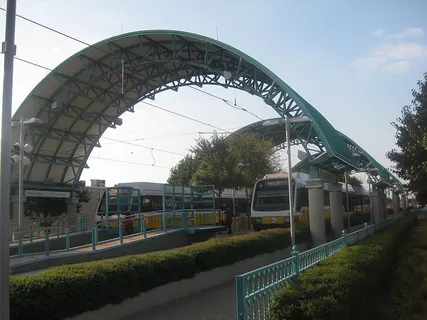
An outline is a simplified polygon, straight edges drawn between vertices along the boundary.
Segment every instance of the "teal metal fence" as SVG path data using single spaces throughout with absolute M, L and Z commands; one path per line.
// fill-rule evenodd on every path
M 373 234 L 377 231 L 387 226 L 393 221 L 402 217 L 403 215 L 396 216 L 372 225 L 365 224 L 364 228 L 348 234 L 343 231 L 342 237 L 325 244 L 303 252 L 298 252 L 295 245 L 290 258 L 263 267 L 236 277 L 237 320 L 256 320 L 267 319 L 267 313 L 271 300 L 272 296 L 276 291 L 296 278 L 300 272 L 315 265 L 319 262 L 341 250 L 341 249 Z
M 58 238 L 52 236 L 49 232 L 45 232 L 44 236 L 41 236 L 39 241 L 45 241 L 45 250 L 36 252 L 26 253 L 22 233 L 18 234 L 18 253 L 9 257 L 13 265 L 13 260 L 25 257 L 33 257 L 32 261 L 46 257 L 59 253 L 64 254 L 76 253 L 85 248 L 91 247 L 93 251 L 97 250 L 99 245 L 117 242 L 118 240 L 122 245 L 125 239 L 139 238 L 143 239 L 147 238 L 147 234 L 153 233 L 160 234 L 187 229 L 192 226 L 188 221 L 194 216 L 194 212 L 190 210 L 179 210 L 165 213 L 159 212 L 144 214 L 137 214 L 130 216 L 133 222 L 137 222 L 139 227 L 133 228 L 132 234 L 125 234 L 123 219 L 117 218 L 110 218 L 105 220 L 90 224 L 81 229 L 83 233 L 91 233 L 90 242 L 86 243 L 88 244 L 73 246 L 72 234 L 69 229 L 65 229 L 64 236 L 57 236 L 60 238 L 65 238 L 65 248 L 51 251 L 51 241 Z M 101 230 L 105 230 L 105 224 L 114 223 L 118 224 L 118 236 L 102 241 L 98 241 L 98 234 Z M 157 228 L 146 230 L 147 218 L 161 216 L 161 225 Z M 175 228 L 174 223 L 179 218 L 182 222 L 181 226 Z M 27 244 L 33 243 L 32 239 Z

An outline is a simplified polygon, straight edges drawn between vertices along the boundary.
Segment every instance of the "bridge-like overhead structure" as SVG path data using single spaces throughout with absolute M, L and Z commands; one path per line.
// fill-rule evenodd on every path
M 353 168 L 350 172 L 366 172 L 369 176 L 372 182 L 373 186 L 383 189 L 388 188 L 392 188 L 401 193 L 405 192 L 404 188 L 400 181 L 378 162 L 367 152 L 350 138 L 337 130 L 337 133 L 344 141 L 347 147 L 350 151 L 358 160 L 357 168 Z M 277 150 L 285 148 L 286 137 L 285 124 L 283 121 L 279 122 L 280 118 L 272 119 L 259 121 L 248 125 L 232 133 L 235 134 L 242 134 L 248 132 L 255 133 L 263 137 L 272 141 L 273 145 Z M 310 135 L 310 125 L 306 123 L 296 123 L 290 124 L 291 128 L 290 145 L 302 145 L 307 153 L 308 157 L 294 166 L 292 170 L 297 170 L 303 172 L 310 173 L 311 165 L 317 167 L 318 158 L 323 156 L 326 151 L 311 150 L 308 145 L 306 137 Z M 276 123 L 266 126 L 265 123 L 277 121 Z
M 296 133 L 295 142 L 304 141 L 304 148 L 317 156 L 310 161 L 317 168 L 336 174 L 358 170 L 366 155 L 361 149 L 340 133 L 311 105 L 275 74 L 250 56 L 226 44 L 201 35 L 179 31 L 161 30 L 128 33 L 104 40 L 84 49 L 67 59 L 46 76 L 30 93 L 13 116 L 13 120 L 36 117 L 42 120 L 44 124 L 32 124 L 25 138 L 34 148 L 31 158 L 31 165 L 26 167 L 24 175 L 24 187 L 63 189 L 73 190 L 78 184 L 83 169 L 88 168 L 87 161 L 93 149 L 100 146 L 99 139 L 106 130 L 122 124 L 121 115 L 126 112 L 134 112 L 136 104 L 146 99 L 155 99 L 155 95 L 170 89 L 176 91 L 183 86 L 217 85 L 226 88 L 240 89 L 260 98 L 275 110 L 281 118 L 307 116 L 312 122 L 295 124 L 291 132 Z M 355 157 L 349 145 L 353 146 L 362 153 L 362 157 Z M 13 129 L 13 141 L 18 141 L 19 129 Z M 12 183 L 16 185 L 17 175 L 14 169 Z

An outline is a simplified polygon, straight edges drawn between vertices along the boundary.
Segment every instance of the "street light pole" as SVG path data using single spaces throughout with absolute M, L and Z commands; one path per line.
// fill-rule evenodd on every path
M 287 146 L 288 168 L 288 184 L 289 206 L 289 214 L 290 224 L 291 240 L 292 248 L 295 244 L 295 237 L 294 222 L 293 201 L 293 197 L 292 178 L 291 156 L 290 144 L 290 139 L 291 141 L 290 132 L 289 118 L 287 117 L 285 118 L 286 140 Z
M 1 143 L 0 168 L 0 179 L 1 183 L 0 194 L 0 285 L 0 320 L 10 320 L 9 280 L 9 224 L 10 202 L 10 183 L 11 149 L 11 130 L 10 121 L 12 117 L 12 98 L 14 57 L 16 52 L 15 39 L 16 5 L 16 0 L 7 0 L 5 42 L 2 43 L 2 53 L 4 53 L 3 101 L 2 106 L 1 134 L 0 139 Z
M 23 223 L 23 172 L 24 166 L 23 162 L 24 158 L 24 120 L 22 117 L 20 120 L 20 137 L 19 162 L 19 171 L 18 192 L 18 212 L 19 216 L 18 227 L 18 238 L 21 233 L 22 233 Z
M 291 136 L 290 123 L 300 123 L 309 122 L 312 120 L 306 116 L 295 117 L 291 117 L 286 116 L 285 119 L 274 119 L 265 121 L 262 125 L 267 126 L 276 125 L 285 122 L 286 140 L 287 146 L 288 168 L 288 183 L 289 205 L 289 215 L 290 223 L 291 241 L 293 247 L 295 244 L 295 239 L 294 216 L 293 196 L 292 179 L 291 153 L 290 146 Z

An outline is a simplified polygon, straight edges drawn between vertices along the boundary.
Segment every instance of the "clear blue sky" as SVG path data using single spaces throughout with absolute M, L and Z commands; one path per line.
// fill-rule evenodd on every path
M 350 136 L 386 167 L 391 166 L 384 154 L 394 146 L 394 130 L 389 123 L 399 117 L 402 106 L 411 102 L 411 91 L 427 69 L 427 0 L 403 1 L 251 1 L 135 1 L 112 1 L 18 0 L 17 13 L 90 43 L 115 35 L 132 31 L 152 29 L 171 29 L 188 31 L 216 38 L 218 33 L 219 40 L 229 44 L 245 52 L 265 65 L 279 76 L 314 106 L 339 130 Z M 171 134 L 175 137 L 140 140 L 138 144 L 184 153 L 199 135 L 193 132 L 212 132 L 211 128 L 138 104 L 135 114 L 124 116 L 124 125 L 118 129 L 106 131 L 105 137 L 123 140 L 159 137 Z M 89 161 L 90 168 L 83 173 L 83 179 L 104 178 L 109 185 L 122 181 L 165 181 L 169 173 L 167 169 L 126 164 L 96 159 L 101 157 L 147 164 L 154 163 L 150 150 L 102 139 L 103 148 L 96 150 Z M 162 107 L 190 116 L 225 129 L 238 128 L 258 120 L 244 112 L 232 109 L 223 103 L 190 89 L 183 89 L 178 92 L 167 92 L 156 97 L 155 103 Z M 85 46 L 18 19 L 16 36 L 17 56 L 52 68 Z M 48 72 L 18 61 L 15 65 L 14 112 L 30 91 Z M 261 101 L 245 93 L 216 88 L 204 89 L 237 103 L 263 118 L 276 117 L 275 112 Z M 154 152 L 156 165 L 170 167 L 180 160 L 179 156 Z M 0 11 L 0 34 L 4 35 L 5 13 Z M 5 7 L 7 1 L 1 0 L 0 4 Z

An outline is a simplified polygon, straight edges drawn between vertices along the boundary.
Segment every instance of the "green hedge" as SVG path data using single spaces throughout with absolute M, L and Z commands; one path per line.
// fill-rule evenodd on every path
M 419 220 L 418 225 L 412 229 L 410 235 L 403 245 L 399 248 L 396 262 L 393 266 L 393 280 L 387 294 L 381 297 L 380 302 L 377 307 L 376 319 L 398 320 L 401 319 L 427 319 L 427 304 L 426 306 L 427 293 L 427 220 Z
M 390 265 L 396 255 L 396 251 L 399 244 L 415 223 L 416 217 L 407 217 L 394 223 L 388 227 L 350 247 L 344 249 L 323 261 L 313 268 L 305 270 L 295 281 L 279 290 L 273 297 L 272 305 L 268 313 L 270 320 L 281 320 L 290 319 L 295 320 L 370 319 L 372 303 L 380 289 L 390 277 L 391 271 Z
M 11 319 L 61 319 L 99 308 L 108 304 L 117 303 L 164 284 L 195 276 L 199 272 L 209 270 L 230 264 L 265 253 L 273 252 L 286 247 L 290 245 L 289 229 L 274 229 L 246 235 L 214 239 L 178 249 L 172 252 L 152 253 L 135 256 L 129 256 L 108 260 L 56 267 L 33 276 L 24 276 L 11 278 L 10 289 Z M 309 228 L 299 227 L 296 237 L 296 242 L 302 242 L 309 239 Z

